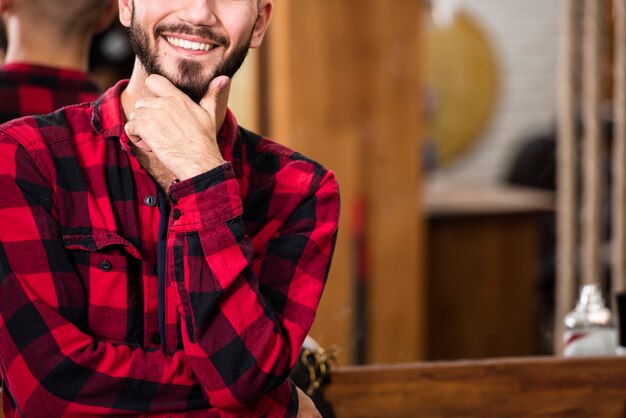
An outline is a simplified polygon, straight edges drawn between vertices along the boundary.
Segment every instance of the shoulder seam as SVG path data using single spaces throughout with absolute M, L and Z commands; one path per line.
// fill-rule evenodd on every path
M 49 170 L 44 170 L 42 166 L 34 154 L 35 144 L 43 144 L 47 148 L 48 148 L 47 144 L 41 138 L 38 140 L 31 140 L 18 131 L 12 128 L 11 126 L 6 129 L 0 130 L 3 133 L 14 140 L 17 144 L 25 149 L 32 160 L 38 169 L 45 178 L 50 179 L 52 173 L 49 172 Z

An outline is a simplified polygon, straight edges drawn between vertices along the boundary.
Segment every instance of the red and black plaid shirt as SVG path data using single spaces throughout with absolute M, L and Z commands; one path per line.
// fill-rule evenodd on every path
M 328 272 L 336 235 L 339 210 L 338 188 L 332 172 L 286 148 L 240 128 L 229 111 L 218 141 L 226 163 L 218 168 L 170 186 L 167 197 L 130 151 L 119 97 L 127 83 L 121 82 L 93 104 L 70 106 L 49 115 L 24 118 L 0 126 L 0 371 L 4 381 L 3 404 L 6 415 L 40 416 L 126 414 L 174 416 L 296 416 L 298 400 L 288 374 L 314 318 Z
M 41 114 L 46 114 L 62 107 L 84 102 L 95 101 L 100 94 L 98 88 L 84 72 L 57 69 L 28 64 L 16 63 L 10 63 L 0 67 L 0 124 L 23 116 Z

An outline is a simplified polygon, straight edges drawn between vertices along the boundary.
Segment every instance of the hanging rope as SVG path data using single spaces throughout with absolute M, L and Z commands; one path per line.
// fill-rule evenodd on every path
M 585 0 L 584 6 L 583 75 L 583 109 L 584 131 L 583 174 L 584 178 L 583 195 L 582 239 L 583 251 L 583 268 L 582 281 L 586 284 L 599 284 L 601 273 L 601 265 L 600 252 L 602 226 L 601 219 L 601 213 L 603 186 L 601 165 L 602 161 L 601 146 L 601 107 L 602 67 L 602 38 L 601 30 L 602 12 L 605 2 L 596 0 Z
M 626 4 L 623 0 L 613 1 L 615 24 L 614 66 L 614 104 L 613 108 L 614 126 L 613 149 L 613 206 L 612 268 L 612 286 L 614 294 L 626 290 L 626 147 Z
M 577 246 L 577 216 L 576 212 L 577 170 L 576 148 L 577 142 L 575 126 L 577 95 L 576 70 L 580 55 L 576 40 L 581 8 L 580 0 L 562 0 L 562 25 L 559 63 L 557 169 L 557 268 L 554 347 L 554 353 L 562 353 L 563 319 L 571 307 L 575 299 L 576 287 L 576 265 L 575 254 Z

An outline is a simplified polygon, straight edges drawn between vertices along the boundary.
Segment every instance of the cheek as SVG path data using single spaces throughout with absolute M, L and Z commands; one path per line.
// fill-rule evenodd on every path
M 170 2 L 162 0 L 157 0 L 139 1 L 135 0 L 134 3 L 135 7 L 134 11 L 136 24 L 142 25 L 143 29 L 153 34 L 153 30 L 156 24 L 172 13 L 171 7 L 175 6 L 176 1 L 172 1 Z
M 252 32 L 256 19 L 256 10 L 251 6 L 250 2 L 223 2 L 232 4 L 237 3 L 237 7 L 224 7 L 219 15 L 221 23 L 228 35 L 232 43 L 239 45 L 248 40 Z

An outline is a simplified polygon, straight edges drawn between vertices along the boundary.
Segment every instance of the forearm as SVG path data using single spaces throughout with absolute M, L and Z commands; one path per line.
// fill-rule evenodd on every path
M 270 229 L 264 233 L 275 237 L 258 252 L 245 232 L 238 192 L 231 168 L 227 165 L 188 184 L 181 183 L 170 189 L 180 216 L 171 220 L 168 246 L 173 264 L 177 301 L 183 321 L 183 343 L 190 362 L 211 403 L 223 409 L 231 409 L 254 403 L 256 399 L 284 382 L 298 355 L 300 347 L 313 320 L 326 277 L 336 233 L 338 206 L 336 185 L 331 175 L 320 185 L 316 183 L 310 195 L 300 196 L 298 202 L 287 202 L 284 206 L 285 213 L 276 215 L 274 232 Z M 312 211 L 318 215 L 316 222 L 309 222 L 304 215 Z M 207 207 L 195 207 L 196 202 L 207 202 Z
M 37 300 L 32 300 L 16 278 L 8 276 L 0 286 L 0 314 L 4 324 L 0 336 L 0 357 L 6 371 L 4 377 L 5 385 L 22 411 L 28 416 L 39 416 L 45 412 L 49 416 L 58 416 L 68 413 L 99 415 L 104 413 L 123 414 L 142 412 L 168 412 L 192 407 L 199 408 L 207 406 L 184 353 L 180 352 L 170 355 L 157 351 L 147 351 L 138 346 L 98 341 L 83 333 L 48 306 Z

